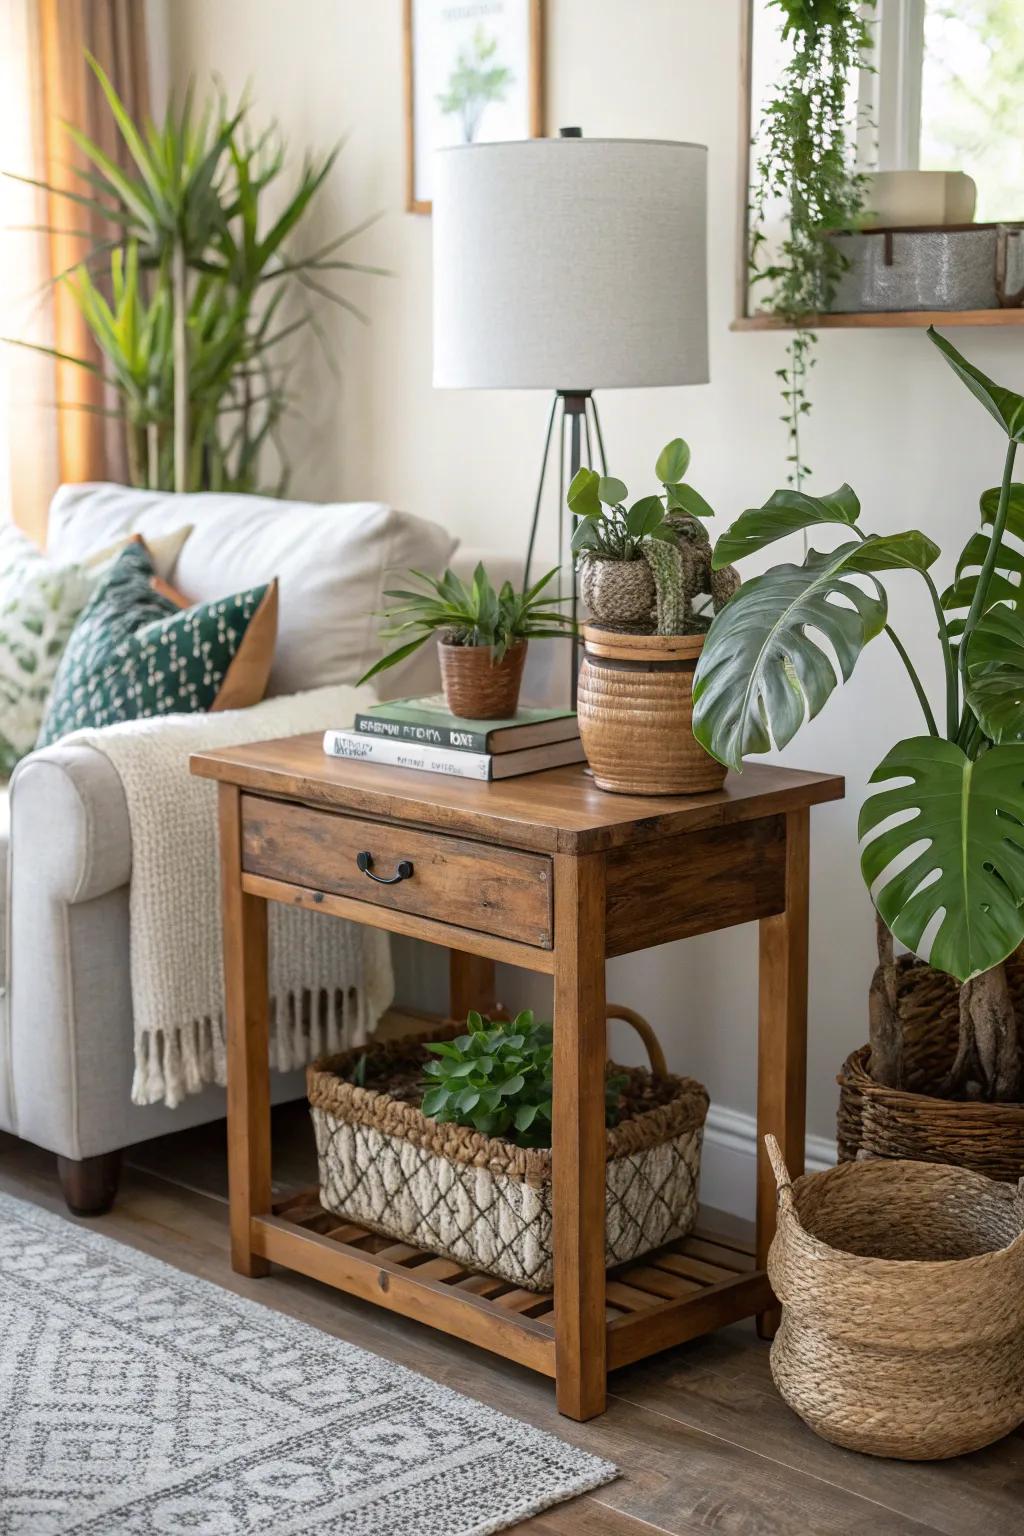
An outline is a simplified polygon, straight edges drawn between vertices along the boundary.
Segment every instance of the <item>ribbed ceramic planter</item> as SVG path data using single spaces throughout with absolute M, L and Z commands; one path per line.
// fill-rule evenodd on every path
M 501 661 L 493 661 L 490 647 L 455 645 L 443 642 L 438 643 L 442 684 L 448 707 L 452 714 L 461 718 L 485 720 L 508 718 L 515 714 L 518 702 L 527 647 L 527 641 L 520 641 L 509 647 Z
M 709 756 L 695 739 L 692 730 L 692 688 L 694 672 L 704 643 L 704 635 L 659 636 L 615 633 L 594 625 L 583 625 L 584 656 L 580 672 L 577 705 L 580 735 L 597 786 L 613 792 L 647 794 L 688 794 L 719 789 L 727 769 Z

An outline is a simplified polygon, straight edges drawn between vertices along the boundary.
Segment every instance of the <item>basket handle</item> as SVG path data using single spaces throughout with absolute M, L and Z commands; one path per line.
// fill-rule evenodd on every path
M 639 1036 L 647 1052 L 653 1076 L 664 1078 L 668 1073 L 667 1065 L 663 1050 L 650 1023 L 634 1010 L 625 1005 L 617 1004 L 608 1004 L 606 1010 L 606 1020 L 616 1019 L 629 1023 Z
M 777 1140 L 773 1134 L 769 1133 L 764 1138 L 765 1144 L 776 1182 L 780 1204 L 792 1204 L 792 1182 L 781 1150 Z

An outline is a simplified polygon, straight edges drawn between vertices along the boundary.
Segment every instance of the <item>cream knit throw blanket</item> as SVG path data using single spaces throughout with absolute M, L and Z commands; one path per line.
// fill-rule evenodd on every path
M 65 740 L 88 744 L 109 759 L 125 790 L 132 844 L 130 899 L 130 962 L 135 1058 L 132 1099 L 137 1104 L 163 1103 L 172 1108 L 208 1083 L 225 1083 L 224 1001 L 216 819 L 216 784 L 189 774 L 190 753 L 343 725 L 366 700 L 365 693 L 337 686 L 265 701 L 253 708 L 207 715 L 167 716 L 77 733 Z M 271 1065 L 282 1072 L 300 1067 L 320 1055 L 364 1041 L 393 998 L 389 937 L 375 929 L 273 903 L 270 907 Z

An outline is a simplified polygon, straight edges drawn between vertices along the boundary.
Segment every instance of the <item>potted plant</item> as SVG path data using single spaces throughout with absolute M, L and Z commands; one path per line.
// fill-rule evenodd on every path
M 528 639 L 562 636 L 574 632 L 573 619 L 558 610 L 564 599 L 546 592 L 558 569 L 552 569 L 530 588 L 517 592 L 508 580 L 496 591 L 481 562 L 469 584 L 447 569 L 439 579 L 414 570 L 411 574 L 419 589 L 392 589 L 383 594 L 398 601 L 382 615 L 388 622 L 381 632 L 383 638 L 402 641 L 363 675 L 361 683 L 403 660 L 437 634 L 442 683 L 449 711 L 460 718 L 484 720 L 508 718 L 516 714 Z
M 581 468 L 569 488 L 568 505 L 577 522 L 572 541 L 592 622 L 583 625 L 584 655 L 579 678 L 578 711 L 581 740 L 598 787 L 611 791 L 656 794 L 692 793 L 718 788 L 726 770 L 696 745 L 691 732 L 691 689 L 694 669 L 710 619 L 708 610 L 723 607 L 739 582 L 732 568 L 712 570 L 710 539 L 701 520 L 714 514 L 705 499 L 683 479 L 691 460 L 688 445 L 679 437 L 663 448 L 654 469 L 662 490 L 627 505 L 628 489 L 620 480 Z
M 426 1034 L 349 1051 L 310 1067 L 306 1076 L 320 1166 L 321 1204 L 337 1215 L 533 1292 L 550 1290 L 553 1280 L 552 1219 L 552 1026 L 525 1011 L 510 1021 L 490 1021 L 471 1011 L 466 1024 L 456 1023 Z M 613 1006 L 607 1014 L 633 1024 L 649 1049 L 651 1070 L 608 1065 L 606 1077 L 607 1168 L 606 1260 L 611 1267 L 689 1233 L 696 1217 L 700 1151 L 709 1097 L 698 1082 L 669 1074 L 650 1025 L 628 1008 Z
M 694 733 L 718 761 L 739 771 L 746 756 L 785 746 L 821 710 L 837 685 L 836 665 L 846 681 L 868 641 L 885 632 L 908 672 L 926 729 L 892 746 L 876 768 L 860 815 L 861 867 L 881 921 L 881 963 L 872 990 L 870 1066 L 860 1088 L 880 1090 L 875 1121 L 876 1150 L 971 1163 L 985 1171 L 995 1162 L 1024 1173 L 1024 1070 L 1018 1006 L 1024 999 L 1024 982 L 1014 958 L 1024 934 L 1024 559 L 1006 537 L 1024 538 L 1024 486 L 1012 480 L 1016 452 L 1024 436 L 1024 397 L 995 384 L 931 328 L 928 334 L 967 388 L 997 422 L 1007 442 L 1001 482 L 981 496 L 981 521 L 958 558 L 953 582 L 941 594 L 931 574 L 941 550 L 920 530 L 878 535 L 861 528 L 859 500 L 848 485 L 821 499 L 791 490 L 777 491 L 762 507 L 744 512 L 717 544 L 714 564 L 755 554 L 792 532 L 833 527 L 843 535 L 836 548 L 809 551 L 801 564 L 780 564 L 747 582 L 711 625 L 694 683 Z M 907 649 L 891 625 L 883 574 L 911 570 L 923 581 L 933 608 L 945 682 L 943 703 L 935 710 Z M 891 937 L 911 953 L 894 961 Z

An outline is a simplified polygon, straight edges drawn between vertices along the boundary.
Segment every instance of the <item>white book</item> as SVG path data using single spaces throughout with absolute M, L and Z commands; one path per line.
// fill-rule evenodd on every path
M 325 731 L 323 746 L 327 754 L 339 757 L 481 780 L 490 779 L 491 754 L 414 744 L 389 738 L 370 736 L 354 730 L 339 729 Z
M 582 761 L 584 753 L 579 738 L 506 753 L 499 755 L 411 743 L 388 737 L 371 736 L 352 728 L 325 731 L 323 749 L 328 755 L 483 781 L 514 776 Z

